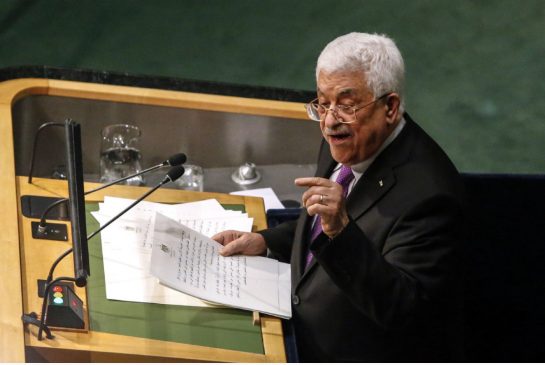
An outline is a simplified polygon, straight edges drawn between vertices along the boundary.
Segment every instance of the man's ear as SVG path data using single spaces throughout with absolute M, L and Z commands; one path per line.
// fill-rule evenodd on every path
M 386 98 L 385 104 L 386 110 L 386 117 L 387 121 L 389 124 L 393 124 L 395 122 L 399 119 L 400 119 L 398 115 L 399 113 L 400 99 L 398 94 L 396 93 L 390 93 Z

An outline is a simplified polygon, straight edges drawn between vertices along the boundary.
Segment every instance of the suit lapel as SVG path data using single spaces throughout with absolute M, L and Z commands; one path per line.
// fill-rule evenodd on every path
M 407 159 L 410 153 L 414 139 L 414 123 L 406 113 L 405 115 L 406 125 L 397 137 L 376 159 L 371 165 L 358 182 L 350 194 L 347 200 L 347 210 L 352 219 L 357 219 L 362 215 L 387 193 L 396 184 L 395 171 L 396 167 L 403 164 Z
M 333 172 L 334 168 L 336 167 L 338 163 L 331 158 L 329 158 L 326 162 L 322 163 L 317 166 L 317 170 L 315 176 L 318 177 L 329 178 L 329 177 Z
M 347 199 L 347 210 L 350 217 L 354 220 L 358 219 L 362 215 L 370 208 L 395 185 L 396 180 L 393 171 L 389 168 L 384 168 L 370 174 L 364 174 L 353 189 Z M 304 269 L 308 247 L 308 233 L 310 230 L 309 225 L 313 218 L 307 215 L 305 227 L 302 233 L 306 244 L 299 246 L 303 249 L 298 250 L 299 257 L 296 259 L 302 264 L 298 267 L 296 284 L 298 285 L 314 270 L 317 260 L 313 257 L 306 272 Z M 331 175 L 331 170 L 326 176 Z
M 361 216 L 395 185 L 395 175 L 391 168 L 383 168 L 378 171 L 369 171 L 363 175 L 351 192 L 347 199 L 347 210 L 350 217 L 355 220 Z
M 414 123 L 407 114 L 405 114 L 406 124 L 400 134 L 375 160 L 354 187 L 347 199 L 347 212 L 353 220 L 358 219 L 374 205 L 395 186 L 396 180 L 394 168 L 405 162 L 410 152 L 413 139 Z M 292 254 L 296 267 L 292 269 L 294 291 L 307 278 L 317 265 L 314 257 L 308 269 L 304 271 L 305 262 L 308 245 L 308 235 L 311 218 L 305 212 L 304 225 L 296 236 L 302 244 L 296 245 Z M 316 176 L 328 178 L 337 164 L 327 150 L 327 157 L 322 157 L 318 165 Z

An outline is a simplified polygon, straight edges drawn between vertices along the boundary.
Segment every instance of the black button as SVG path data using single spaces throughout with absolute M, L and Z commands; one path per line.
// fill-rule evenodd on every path
M 294 305 L 298 305 L 300 303 L 300 299 L 297 295 L 293 295 L 292 298 L 292 302 Z

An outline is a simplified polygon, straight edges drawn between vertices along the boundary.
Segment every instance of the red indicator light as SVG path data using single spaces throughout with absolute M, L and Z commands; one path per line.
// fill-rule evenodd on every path
M 62 292 L 63 290 L 61 286 L 54 286 L 53 289 L 54 292 Z

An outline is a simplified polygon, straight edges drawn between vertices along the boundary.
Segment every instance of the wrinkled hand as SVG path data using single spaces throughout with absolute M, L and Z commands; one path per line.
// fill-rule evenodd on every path
M 341 185 L 328 179 L 316 177 L 306 177 L 302 178 L 297 178 L 295 181 L 296 186 L 309 187 L 303 194 L 302 201 L 309 215 L 313 216 L 317 213 L 321 218 L 322 231 L 328 236 L 332 238 L 342 231 L 349 222 L 348 213 L 346 212 L 345 199 L 343 196 L 343 190 Z
M 219 252 L 221 256 L 229 256 L 237 254 L 250 255 L 260 255 L 266 253 L 266 246 L 264 238 L 261 234 L 237 231 L 233 230 L 226 230 L 215 235 L 211 238 L 224 246 Z

